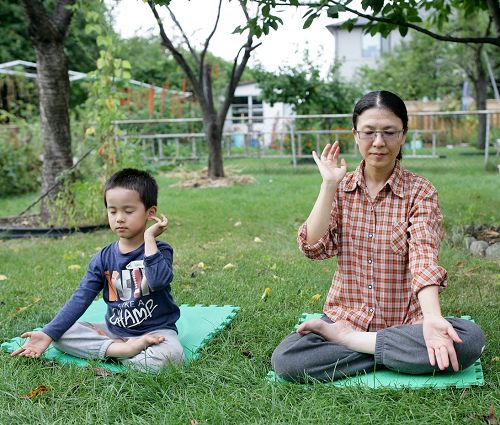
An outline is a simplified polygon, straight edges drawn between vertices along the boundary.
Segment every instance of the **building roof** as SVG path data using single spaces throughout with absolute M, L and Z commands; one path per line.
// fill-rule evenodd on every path
M 356 17 L 358 18 L 353 18 L 351 19 L 356 19 L 356 24 L 355 22 L 354 27 L 362 27 L 366 25 L 366 24 L 371 21 L 366 18 L 360 17 Z M 332 24 L 327 25 L 328 30 L 333 30 L 340 29 L 340 26 L 344 24 L 347 20 L 344 20 L 344 21 L 332 23 Z

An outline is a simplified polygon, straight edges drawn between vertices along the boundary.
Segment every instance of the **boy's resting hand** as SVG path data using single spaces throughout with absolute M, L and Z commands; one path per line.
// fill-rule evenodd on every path
M 26 357 L 37 358 L 43 353 L 52 342 L 52 338 L 46 334 L 42 332 L 26 332 L 21 335 L 21 338 L 29 338 L 29 340 L 22 346 L 12 353 L 11 352 L 11 356 L 17 356 L 17 355 Z
M 158 217 L 154 216 L 149 219 L 154 220 L 157 222 L 151 226 L 145 231 L 144 236 L 145 240 L 148 236 L 155 238 L 163 233 L 166 229 L 168 225 L 168 219 L 165 215 L 161 214 L 162 220 Z

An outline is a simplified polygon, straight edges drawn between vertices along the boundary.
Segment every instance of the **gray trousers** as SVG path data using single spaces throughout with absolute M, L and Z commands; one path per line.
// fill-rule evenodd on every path
M 303 382 L 309 377 L 322 381 L 329 381 L 354 375 L 359 372 L 371 372 L 375 369 L 385 368 L 398 372 L 410 374 L 425 374 L 439 371 L 438 366 L 431 366 L 423 336 L 422 324 L 396 326 L 377 331 L 375 353 L 374 355 L 351 351 L 344 346 L 328 341 L 316 334 L 310 333 L 303 336 L 294 332 L 286 337 L 273 352 L 271 362 L 276 373 L 281 377 L 287 380 Z M 464 369 L 473 364 L 481 355 L 485 342 L 485 337 L 480 327 L 471 321 L 455 318 L 447 318 L 463 341 L 461 344 L 454 344 L 460 368 Z M 322 320 L 332 323 L 329 318 L 323 315 Z M 445 371 L 452 371 L 451 365 Z
M 59 350 L 77 357 L 89 359 L 105 360 L 108 347 L 114 342 L 119 341 L 125 341 L 133 338 L 123 338 L 112 333 L 108 328 L 105 322 L 93 323 L 81 322 L 77 322 L 67 331 L 62 336 L 59 340 L 53 341 L 53 345 Z M 132 357 L 118 359 L 121 363 L 143 371 L 154 372 L 158 371 L 168 363 L 179 363 L 183 361 L 183 349 L 175 330 L 169 329 L 162 329 L 149 332 L 149 334 L 164 336 L 165 340 L 161 343 L 156 345 L 152 345 L 148 347 L 140 353 Z

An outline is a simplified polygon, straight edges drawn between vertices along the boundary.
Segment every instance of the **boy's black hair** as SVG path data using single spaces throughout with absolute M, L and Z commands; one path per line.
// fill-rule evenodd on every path
M 107 208 L 106 195 L 107 191 L 113 188 L 118 187 L 137 191 L 141 202 L 145 205 L 146 210 L 153 206 L 157 206 L 158 186 L 155 180 L 148 172 L 136 169 L 128 168 L 119 171 L 112 175 L 106 182 L 104 188 L 104 203 Z
M 354 129 L 356 129 L 358 116 L 362 114 L 366 110 L 372 108 L 381 108 L 392 112 L 401 119 L 403 126 L 403 131 L 406 135 L 408 128 L 408 116 L 406 106 L 401 98 L 392 92 L 381 90 L 383 91 L 373 91 L 368 93 L 357 102 L 354 108 L 352 119 Z M 401 149 L 396 159 L 402 159 Z

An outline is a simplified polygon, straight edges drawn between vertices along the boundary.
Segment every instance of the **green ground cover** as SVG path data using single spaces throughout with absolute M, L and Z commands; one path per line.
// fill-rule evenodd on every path
M 199 359 L 185 368 L 165 370 L 158 375 L 146 375 L 135 372 L 109 377 L 99 377 L 89 370 L 9 357 L 7 353 L 0 353 L 0 423 L 129 424 L 190 424 L 193 419 L 202 424 L 277 423 L 388 424 L 482 424 L 492 403 L 499 409 L 499 328 L 500 262 L 471 257 L 463 248 L 451 245 L 451 231 L 457 225 L 467 223 L 500 223 L 500 174 L 484 172 L 482 156 L 460 156 L 454 151 L 441 150 L 444 159 L 406 159 L 404 166 L 430 179 L 438 188 L 445 221 L 446 236 L 440 255 L 441 264 L 449 271 L 450 285 L 442 295 L 443 313 L 456 315 L 470 314 L 487 334 L 488 344 L 482 358 L 486 385 L 479 388 L 439 390 L 380 390 L 270 385 L 265 380 L 273 349 L 291 329 L 302 312 L 320 312 L 335 266 L 335 259 L 316 263 L 301 256 L 296 245 L 296 230 L 308 214 L 318 191 L 320 179 L 314 165 L 302 165 L 294 172 L 288 160 L 226 160 L 226 166 L 256 177 L 255 185 L 211 189 L 175 189 L 168 186 L 176 181 L 165 175 L 158 176 L 161 190 L 160 210 L 170 217 L 170 227 L 162 238 L 171 243 L 175 250 L 173 291 L 178 303 L 239 305 L 241 311 L 230 327 L 203 350 Z M 78 285 L 91 255 L 115 238 L 111 232 L 105 230 L 91 234 L 71 236 L 56 240 L 40 239 L 0 241 L 0 274 L 8 278 L 0 281 L 0 342 L 50 320 Z M 1 200 L 0 216 L 13 215 L 35 196 Z M 44 384 L 50 391 L 33 399 L 23 398 L 31 389 Z M 265 287 L 272 288 L 267 302 L 260 301 Z M 347 164 L 352 171 L 358 161 L 352 156 Z M 320 300 L 311 303 L 311 296 L 321 294 Z M 229 262 L 236 267 L 223 270 Z M 204 262 L 204 271 L 196 266 Z

